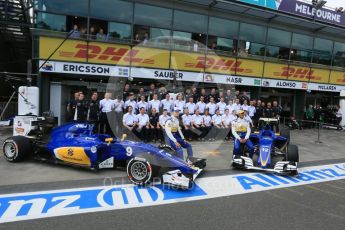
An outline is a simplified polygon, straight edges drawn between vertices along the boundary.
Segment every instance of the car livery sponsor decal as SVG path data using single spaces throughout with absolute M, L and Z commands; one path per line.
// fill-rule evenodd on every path
M 122 185 L 72 189 L 15 194 L 0 195 L 0 223 L 59 216 L 103 211 L 130 208 L 166 204 L 221 197 L 275 189 L 336 180 L 345 179 L 345 163 L 337 164 L 309 167 L 301 169 L 298 177 L 280 176 L 274 174 L 254 173 L 247 173 L 214 177 L 199 178 L 191 190 L 180 190 L 170 189 L 162 185 L 158 185 L 149 187 L 140 187 L 132 185 Z

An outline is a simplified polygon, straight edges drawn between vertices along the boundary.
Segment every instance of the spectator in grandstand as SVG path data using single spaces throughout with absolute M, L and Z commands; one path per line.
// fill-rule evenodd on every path
M 203 115 L 205 111 L 206 105 L 207 104 L 203 101 L 205 100 L 204 96 L 201 96 L 200 99 L 201 100 L 196 103 L 196 107 L 199 111 L 201 116 L 202 115 Z
M 205 128 L 203 124 L 203 118 L 201 114 L 200 116 L 200 112 L 199 109 L 196 109 L 195 113 L 192 117 L 192 130 L 194 134 L 198 141 L 203 140 L 205 133 Z
M 104 35 L 104 30 L 101 28 L 100 28 L 98 33 L 96 35 L 96 39 L 101 41 L 105 41 L 107 36 L 106 35 L 105 33 Z
M 225 110 L 227 105 L 226 104 L 224 101 L 224 97 L 222 96 L 221 95 L 220 100 L 217 104 L 217 109 L 219 109 L 221 115 L 225 114 Z
M 140 43 L 141 41 L 138 33 L 136 33 L 133 40 L 134 40 L 135 43 Z
M 143 41 L 143 45 L 147 45 L 147 44 L 149 40 L 149 36 L 147 32 L 145 32 L 144 35 Z
M 71 38 L 80 38 L 80 34 L 81 35 L 78 28 L 78 25 L 74 24 L 73 28 L 69 33 Z
M 139 113 L 140 114 L 136 115 L 138 124 L 136 129 L 138 134 L 139 139 L 145 142 L 145 143 L 149 141 L 149 132 L 148 132 L 150 127 L 149 126 L 149 116 L 145 113 L 146 111 L 144 107 L 142 107 L 139 109 Z
M 189 100 L 185 105 L 185 108 L 187 108 L 189 112 L 190 115 L 194 115 L 196 109 L 196 105 L 193 101 L 193 97 L 191 96 L 190 95 Z
M 210 115 L 211 116 L 215 115 L 217 107 L 217 106 L 214 101 L 214 98 L 212 97 L 210 97 L 210 101 L 211 102 L 207 103 L 206 107 L 209 111 Z
M 183 134 L 187 140 L 191 141 L 192 139 L 192 130 L 191 132 L 192 124 L 192 116 L 191 116 L 189 111 L 186 107 L 186 109 L 184 109 L 184 113 L 181 118 L 182 118 L 182 128 Z
M 89 37 L 88 35 L 89 39 L 93 40 L 96 39 L 96 34 L 94 26 L 91 26 L 89 30 Z

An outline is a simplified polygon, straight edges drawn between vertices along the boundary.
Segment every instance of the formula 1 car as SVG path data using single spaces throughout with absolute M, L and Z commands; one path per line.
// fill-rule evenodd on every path
M 155 178 L 159 178 L 162 183 L 178 188 L 187 189 L 191 187 L 195 179 L 206 166 L 206 159 L 191 158 L 188 164 L 181 159 L 170 153 L 167 145 L 160 148 L 153 145 L 114 138 L 108 135 L 98 134 L 92 134 L 93 124 L 72 122 L 53 128 L 46 119 L 33 116 L 16 116 L 14 123 L 14 132 L 13 136 L 5 140 L 3 146 L 3 151 L 6 159 L 10 162 L 16 162 L 30 158 L 30 157 L 38 160 L 89 168 L 95 170 L 106 168 L 112 168 L 121 166 L 125 166 L 129 180 L 135 184 L 140 185 L 150 184 Z
M 234 168 L 243 169 L 263 171 L 281 174 L 297 175 L 298 171 L 297 167 L 299 160 L 298 146 L 290 144 L 290 135 L 289 130 L 283 130 L 278 133 L 273 132 L 273 127 L 278 123 L 278 119 L 266 118 L 260 118 L 259 123 L 260 130 L 251 134 L 249 139 L 253 142 L 254 148 L 254 154 L 253 159 L 248 157 L 248 150 L 243 144 L 242 151 L 243 155 L 239 156 L 233 155 L 232 165 Z M 280 156 L 280 161 L 275 160 Z

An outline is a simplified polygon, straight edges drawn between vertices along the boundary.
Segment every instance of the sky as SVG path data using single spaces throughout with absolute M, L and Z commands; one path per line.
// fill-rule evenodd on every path
M 327 1 L 326 6 L 333 8 L 340 7 L 340 6 L 345 8 L 345 0 L 325 0 Z

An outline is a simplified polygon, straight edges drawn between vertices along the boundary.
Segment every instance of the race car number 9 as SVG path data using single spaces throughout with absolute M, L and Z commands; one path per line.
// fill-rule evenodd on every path
M 131 156 L 133 153 L 133 151 L 131 147 L 126 147 L 126 154 L 127 156 Z

